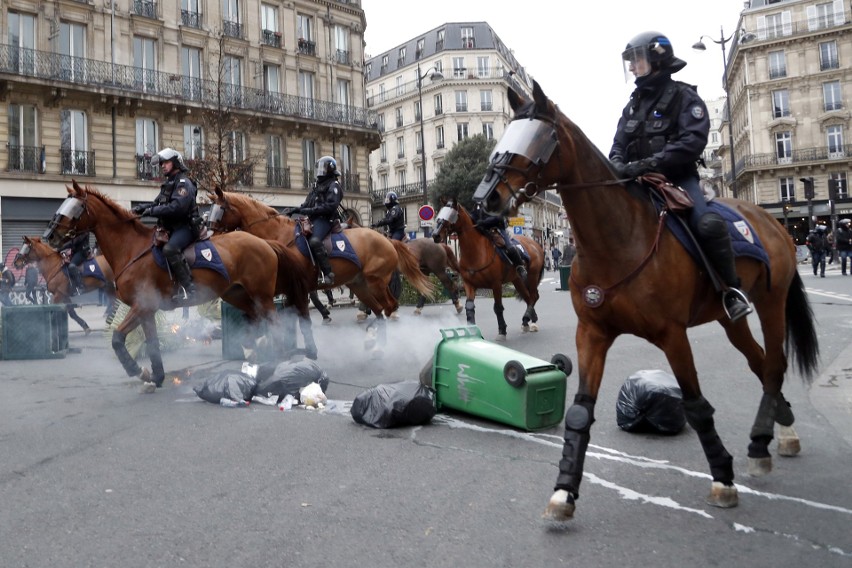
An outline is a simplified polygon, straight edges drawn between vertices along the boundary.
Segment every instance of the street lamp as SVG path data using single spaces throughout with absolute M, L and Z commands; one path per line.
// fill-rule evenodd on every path
M 726 38 L 722 27 L 720 25 L 720 40 L 715 40 L 703 34 L 698 41 L 691 47 L 696 50 L 702 51 L 706 50 L 706 46 L 701 40 L 705 38 L 721 46 L 723 61 L 723 86 L 726 96 L 726 107 L 728 122 L 727 128 L 728 132 L 728 143 L 730 148 L 732 181 L 731 182 L 731 190 L 733 198 L 738 198 L 738 193 L 736 185 L 736 160 L 734 151 L 733 130 L 732 123 L 733 119 L 731 109 L 730 95 L 728 85 L 727 60 L 726 45 L 733 37 L 733 33 Z M 738 40 L 742 43 L 750 41 L 756 37 L 753 33 L 746 33 Z
M 428 204 L 428 199 L 426 175 L 425 131 L 423 117 L 424 113 L 422 93 L 422 81 L 428 75 L 431 81 L 437 81 L 443 79 L 442 73 L 433 66 L 421 74 L 420 62 L 417 62 L 417 70 L 418 80 L 417 80 L 419 103 L 420 141 L 421 163 L 421 178 L 423 197 L 423 205 Z M 434 72 L 429 76 L 430 71 Z

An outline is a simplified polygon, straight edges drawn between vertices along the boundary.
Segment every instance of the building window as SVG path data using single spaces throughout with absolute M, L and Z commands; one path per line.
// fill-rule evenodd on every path
M 281 47 L 282 43 L 282 36 L 278 24 L 278 15 L 276 7 L 268 4 L 261 4 L 261 13 L 262 41 L 265 45 L 269 45 L 273 47 Z
M 419 101 L 414 101 L 414 119 L 417 121 L 421 120 L 422 117 L 421 112 L 420 101 L 418 100 Z
M 59 71 L 60 77 L 64 80 L 86 82 L 85 71 L 86 45 L 85 41 L 86 25 L 64 22 L 60 22 L 60 28 L 58 52 L 60 56 L 61 63 Z
M 843 24 L 844 20 L 842 3 L 834 2 L 826 2 L 806 7 L 806 12 L 808 20 L 808 30 L 813 31 Z M 835 12 L 835 4 L 839 4 L 837 12 Z
M 839 68 L 839 63 L 837 45 L 835 41 L 831 41 L 827 42 L 819 43 L 820 65 L 820 70 L 836 69 Z
M 184 124 L 184 157 L 188 160 L 197 160 L 204 158 L 203 135 L 203 130 L 200 124 Z
M 445 148 L 444 130 L 443 126 L 437 126 L 435 130 L 436 143 L 436 147 L 439 149 Z
M 380 161 L 383 163 L 387 162 L 387 149 L 386 142 L 382 141 L 380 145 Z
M 156 58 L 156 40 L 149 38 L 138 36 L 133 37 L 133 44 L 134 82 L 137 89 L 147 92 L 155 90 L 157 85 L 156 80 L 157 63 Z
M 442 29 L 437 31 L 436 47 L 436 51 L 441 51 L 444 47 L 445 31 L 446 30 Z
M 791 202 L 795 201 L 795 183 L 793 177 L 779 177 L 780 199 L 782 201 L 787 201 Z
M 406 185 L 407 181 L 406 171 L 403 169 L 397 171 L 396 175 L 397 179 L 396 181 L 398 187 L 403 187 Z
M 200 0 L 181 0 L 181 24 L 185 26 L 195 28 L 197 29 L 201 27 Z
M 389 56 L 386 54 L 382 56 L 382 61 L 380 69 L 380 74 L 382 75 L 386 73 L 388 68 L 388 62 Z
M 833 82 L 824 83 L 823 87 L 824 101 L 824 110 L 826 111 L 839 110 L 843 108 L 842 101 L 840 81 L 831 81 Z
M 244 37 L 241 21 L 240 0 L 222 0 L 222 12 L 223 24 L 222 33 L 226 36 L 240 38 Z
M 492 140 L 494 137 L 493 127 L 493 123 L 482 123 L 482 133 L 484 137 L 488 140 Z
M 468 123 L 457 123 L 457 131 L 458 141 L 461 141 L 469 137 Z
M 316 145 L 314 140 L 306 139 L 302 139 L 302 146 L 303 188 L 308 190 L 313 186 L 315 177 Z
M 397 155 L 398 159 L 403 159 L 405 156 L 405 148 L 404 137 L 397 137 Z
M 769 78 L 772 79 L 786 77 L 786 59 L 784 51 L 773 51 L 768 54 L 769 66 Z
M 423 143 L 422 132 L 420 131 L 415 131 L 416 151 L 417 155 L 421 153 L 423 149 Z
M 477 56 L 477 76 L 480 78 L 486 78 L 490 76 L 489 60 L 489 56 Z
M 383 190 L 387 190 L 388 186 L 388 175 L 385 173 L 379 175 L 379 188 Z
M 44 173 L 44 149 L 39 147 L 38 130 L 38 112 L 36 106 L 30 105 L 9 104 L 8 145 L 9 150 L 9 160 L 8 167 L 10 171 L 21 171 L 39 173 Z
M 347 27 L 340 25 L 335 25 L 334 30 L 336 51 L 335 56 L 336 63 L 348 65 L 350 62 L 349 32 Z
M 395 108 L 396 127 L 402 127 L 403 125 L 403 114 L 402 107 Z
M 415 60 L 420 60 L 423 54 L 423 52 L 425 44 L 425 40 L 426 39 L 422 38 L 417 40 L 416 47 L 415 56 Z
M 775 133 L 776 156 L 778 164 L 788 164 L 792 163 L 792 133 L 789 131 Z
M 453 78 L 466 78 L 466 69 L 464 65 L 464 57 L 452 57 L 453 69 Z
M 153 119 L 145 118 L 136 118 L 136 137 L 137 179 L 153 179 L 159 176 L 159 171 L 155 171 L 150 162 L 150 157 L 157 153 L 159 149 L 157 124 Z
M 837 199 L 845 199 L 849 197 L 848 188 L 847 176 L 845 172 L 837 172 L 829 174 L 829 180 L 835 182 L 837 191 Z
M 758 38 L 762 40 L 767 39 L 779 38 L 784 36 L 788 36 L 792 34 L 792 14 L 788 11 L 758 17 L 757 22 Z
M 467 112 L 467 91 L 455 91 L 455 107 L 456 112 Z
M 22 73 L 30 75 L 34 73 L 36 68 L 36 58 L 31 50 L 35 50 L 36 30 L 36 16 L 8 11 L 8 42 L 12 48 L 10 54 L 12 72 Z
M 435 115 L 439 115 L 443 114 L 442 94 L 436 94 L 434 97 L 434 101 Z
M 461 27 L 461 41 L 463 49 L 473 49 L 476 47 L 475 42 L 474 32 L 474 28 L 470 27 Z
M 480 103 L 481 111 L 493 111 L 492 90 L 480 90 Z
M 290 187 L 289 171 L 284 165 L 283 146 L 282 141 L 280 136 L 272 135 L 268 137 L 267 160 L 267 186 L 272 187 Z
M 405 65 L 406 55 L 406 47 L 401 47 L 398 51 L 398 58 L 397 67 L 402 67 Z
M 785 89 L 783 90 L 772 91 L 773 109 L 773 117 L 776 118 L 790 116 L 789 99 L 789 92 Z
M 396 96 L 400 96 L 404 94 L 405 92 L 404 84 L 402 76 L 398 76 L 397 78 L 396 76 Z
M 299 53 L 309 55 L 316 55 L 316 44 L 313 35 L 313 17 L 302 14 L 297 14 L 297 48 Z
M 384 113 L 382 113 L 378 115 L 378 126 L 379 132 L 384 132 L 385 130 L 385 117 Z
M 182 47 L 181 52 L 182 90 L 184 98 L 191 100 L 200 100 L 202 93 L 201 83 L 202 79 L 201 70 L 201 49 L 193 47 Z
M 230 106 L 241 106 L 242 97 L 241 82 L 241 59 L 230 55 L 225 55 L 222 61 L 222 83 L 220 87 L 222 91 L 224 103 Z
M 829 159 L 837 159 L 845 157 L 843 142 L 843 130 L 841 125 L 832 125 L 827 127 L 826 131 L 828 152 Z

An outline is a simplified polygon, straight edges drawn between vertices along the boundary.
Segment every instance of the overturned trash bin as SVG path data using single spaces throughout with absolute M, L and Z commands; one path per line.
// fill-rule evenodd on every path
M 548 362 L 485 340 L 476 325 L 458 328 L 441 329 L 442 340 L 436 345 L 432 362 L 431 380 L 438 410 L 445 407 L 526 430 L 537 430 L 552 427 L 562 422 L 564 413 L 567 377 L 572 367 L 571 359 L 558 353 Z
M 69 347 L 68 334 L 68 316 L 64 304 L 51 304 L 49 305 L 31 305 L 7 306 L 0 309 L 0 359 L 12 360 L 64 358 Z

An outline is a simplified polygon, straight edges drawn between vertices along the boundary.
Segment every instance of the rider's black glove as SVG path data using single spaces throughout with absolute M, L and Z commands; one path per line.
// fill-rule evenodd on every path
M 622 170 L 622 176 L 630 178 L 636 178 L 644 174 L 656 170 L 658 164 L 656 159 L 652 158 L 647 158 L 635 161 L 625 164 Z
M 150 214 L 150 206 L 142 204 L 139 204 L 132 207 L 132 213 L 142 216 Z

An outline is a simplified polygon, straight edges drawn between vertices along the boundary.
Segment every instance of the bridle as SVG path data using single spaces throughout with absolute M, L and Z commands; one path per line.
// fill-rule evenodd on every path
M 265 217 L 246 223 L 242 226 L 238 226 L 231 228 L 221 228 L 218 232 L 225 233 L 242 230 L 247 232 L 250 227 L 284 216 L 283 213 L 275 212 L 273 213 L 268 213 Z M 215 224 L 221 223 L 225 211 L 229 211 L 230 207 L 226 199 L 222 204 L 214 203 L 209 216 L 208 220 L 210 224 L 210 228 L 213 229 Z

